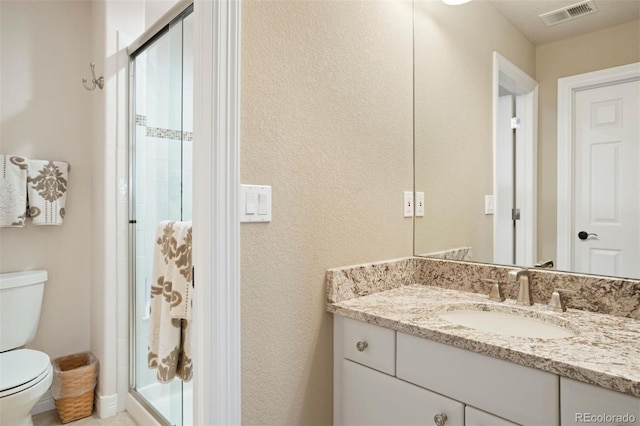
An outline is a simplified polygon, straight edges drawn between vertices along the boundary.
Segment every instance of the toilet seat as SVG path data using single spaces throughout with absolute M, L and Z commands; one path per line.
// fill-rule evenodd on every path
M 0 399 L 23 391 L 37 384 L 51 375 L 53 369 L 48 355 L 39 351 L 28 349 L 19 349 L 0 353 Z

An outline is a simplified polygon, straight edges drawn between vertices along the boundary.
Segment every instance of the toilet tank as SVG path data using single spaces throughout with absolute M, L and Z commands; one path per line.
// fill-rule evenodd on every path
M 24 346 L 35 338 L 39 322 L 44 290 L 44 284 L 47 279 L 47 270 L 34 270 L 21 272 L 4 273 L 0 274 L 0 352 L 2 352 Z

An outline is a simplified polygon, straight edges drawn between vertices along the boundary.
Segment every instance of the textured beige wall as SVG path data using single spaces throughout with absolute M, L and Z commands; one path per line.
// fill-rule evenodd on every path
M 557 229 L 556 204 L 557 182 L 557 79 L 564 77 L 632 63 L 640 61 L 640 21 L 634 21 L 622 25 L 553 43 L 538 46 L 536 50 L 536 79 L 539 83 L 539 151 L 538 190 L 538 259 L 556 259 L 556 235 Z
M 47 269 L 50 276 L 45 286 L 43 309 L 37 338 L 30 346 L 44 351 L 52 357 L 89 349 L 91 269 L 91 162 L 91 98 L 97 93 L 89 93 L 82 87 L 81 79 L 89 74 L 90 20 L 90 3 L 62 1 L 0 1 L 1 18 L 0 59 L 1 74 L 0 153 L 17 154 L 32 158 L 68 161 L 71 165 L 68 184 L 67 213 L 63 226 L 34 226 L 29 220 L 24 228 L 0 228 L 0 271 L 5 272 L 33 269 Z
M 268 224 L 243 224 L 241 228 L 242 298 L 242 424 L 332 424 L 332 316 L 325 312 L 324 270 L 337 266 L 412 255 L 412 222 L 402 217 L 402 191 L 412 187 L 412 24 L 411 1 L 244 1 L 242 23 L 242 81 L 241 152 L 242 183 L 248 184 L 268 184 L 273 186 L 273 221 Z
M 458 7 L 450 7 L 439 1 L 417 1 L 416 5 L 415 28 L 415 79 L 416 105 L 415 136 L 416 190 L 425 192 L 425 218 L 416 218 L 415 253 L 420 254 L 465 246 L 473 247 L 473 260 L 491 262 L 493 257 L 492 216 L 484 214 L 484 195 L 493 193 L 492 97 L 493 51 L 497 51 L 528 74 L 534 77 L 535 67 L 535 47 L 488 2 L 474 2 Z

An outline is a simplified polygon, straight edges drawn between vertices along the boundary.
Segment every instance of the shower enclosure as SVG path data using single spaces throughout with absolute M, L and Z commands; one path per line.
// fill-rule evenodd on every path
M 193 6 L 190 6 L 147 42 L 130 55 L 130 189 L 130 278 L 131 291 L 130 312 L 131 318 L 130 391 L 139 402 L 160 421 L 173 425 L 193 424 L 192 382 L 184 382 L 177 378 L 166 384 L 158 383 L 156 370 L 147 366 L 147 355 L 149 336 L 150 292 L 153 249 L 157 225 L 164 220 L 190 221 L 192 213 L 193 49 Z

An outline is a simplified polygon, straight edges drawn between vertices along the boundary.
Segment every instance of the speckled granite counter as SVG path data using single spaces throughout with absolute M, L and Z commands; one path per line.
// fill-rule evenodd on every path
M 394 288 L 337 302 L 328 302 L 327 307 L 329 312 L 483 354 L 640 397 L 640 320 L 571 309 L 563 313 L 551 312 L 546 305 L 535 305 L 531 307 L 519 307 L 510 299 L 502 303 L 489 301 L 486 295 L 466 292 L 425 285 L 404 285 Z M 452 304 L 464 304 L 464 309 L 481 310 L 483 305 L 491 304 L 501 311 L 524 308 L 530 317 L 545 315 L 547 319 L 574 332 L 577 336 L 559 339 L 546 339 L 511 337 L 476 330 L 453 324 L 437 316 L 440 312 L 451 309 Z

